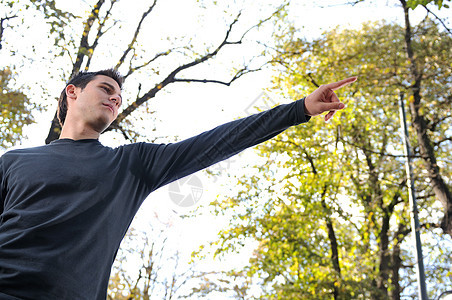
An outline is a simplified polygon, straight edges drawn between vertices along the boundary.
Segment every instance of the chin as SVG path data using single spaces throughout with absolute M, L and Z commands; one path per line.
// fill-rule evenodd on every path
M 108 120 L 108 122 L 99 122 L 92 127 L 96 129 L 94 130 L 100 133 L 100 134 L 106 131 L 113 122 L 113 121 Z

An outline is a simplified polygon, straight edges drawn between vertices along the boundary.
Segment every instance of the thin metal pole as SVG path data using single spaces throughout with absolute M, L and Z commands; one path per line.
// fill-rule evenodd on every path
M 400 96 L 400 113 L 401 125 L 403 129 L 403 138 L 406 160 L 407 183 L 408 187 L 411 211 L 411 226 L 415 244 L 417 259 L 417 272 L 419 299 L 422 300 L 427 300 L 427 293 L 425 277 L 421 242 L 420 235 L 420 227 L 419 223 L 415 192 L 414 181 L 412 174 L 411 151 L 409 141 L 409 135 L 406 123 L 406 117 L 404 105 L 404 95 L 401 91 Z

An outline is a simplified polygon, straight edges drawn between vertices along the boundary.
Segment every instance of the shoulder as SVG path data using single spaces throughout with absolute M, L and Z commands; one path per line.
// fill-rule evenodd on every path
M 120 157 L 128 157 L 132 159 L 136 159 L 142 161 L 153 161 L 156 159 L 161 159 L 161 155 L 166 152 L 165 150 L 170 144 L 160 144 L 145 142 L 138 142 L 136 143 L 126 144 L 114 149 Z
M 8 165 L 13 162 L 21 160 L 23 158 L 37 158 L 40 156 L 46 154 L 44 153 L 49 153 L 49 149 L 48 145 L 44 145 L 44 146 L 33 147 L 27 148 L 19 148 L 7 150 L 4 154 L 0 156 L 0 164 L 4 165 Z
M 134 152 L 150 151 L 155 150 L 163 146 L 165 146 L 165 144 L 159 144 L 144 142 L 136 142 L 138 143 L 134 143 L 122 145 L 116 148 L 114 148 L 115 151 Z
M 12 156 L 24 155 L 27 154 L 40 153 L 47 152 L 45 151 L 49 150 L 49 145 L 44 145 L 42 146 L 33 147 L 25 148 L 17 148 L 8 150 L 1 156 L 2 158 Z

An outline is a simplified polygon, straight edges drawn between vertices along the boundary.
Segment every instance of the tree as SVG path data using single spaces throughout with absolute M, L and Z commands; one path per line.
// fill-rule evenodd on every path
M 418 33 L 412 31 L 410 20 L 410 10 L 414 9 L 420 5 L 424 7 L 429 14 L 434 16 L 442 25 L 446 32 L 441 35 L 452 35 L 452 31 L 448 28 L 442 19 L 436 16 L 427 6 L 432 4 L 440 9 L 443 7 L 447 9 L 449 0 L 399 0 L 404 12 L 405 34 L 405 46 L 406 56 L 410 64 L 410 73 L 407 79 L 410 83 L 408 96 L 413 100 L 409 102 L 412 117 L 418 144 L 424 161 L 424 168 L 428 171 L 430 180 L 434 190 L 435 195 L 442 205 L 444 210 L 444 216 L 441 222 L 441 227 L 445 233 L 452 235 L 452 194 L 450 183 L 447 179 L 447 174 L 443 174 L 437 160 L 437 148 L 442 142 L 435 141 L 432 137 L 433 133 L 436 128 L 436 121 L 429 122 L 432 117 L 424 113 L 422 108 L 428 106 L 427 99 L 423 98 L 427 96 L 423 83 L 427 76 L 424 71 L 431 70 L 428 62 L 424 61 L 424 50 L 428 50 L 430 46 L 425 40 L 419 40 Z M 450 107 L 450 93 L 447 92 L 442 96 L 447 100 L 439 102 L 445 103 Z M 445 73 L 440 73 L 447 76 L 448 69 Z M 447 136 L 446 141 L 451 140 Z M 433 127 L 429 126 L 433 123 Z M 356 2 L 365 1 L 360 0 Z
M 7 64 L 0 67 L 0 103 L 2 109 L 0 117 L 0 148 L 6 149 L 20 141 L 23 135 L 23 128 L 27 125 L 33 123 L 33 118 L 30 111 L 39 107 L 31 102 L 29 98 L 23 90 L 23 87 L 18 87 L 14 85 L 14 65 Z M 12 27 L 11 22 L 18 17 L 17 12 L 11 9 L 13 5 L 14 1 L 2 1 L 3 10 L 0 19 L 0 54 L 3 58 L 8 56 L 7 52 L 4 48 L 3 44 L 8 32 Z
M 333 30 L 312 41 L 293 38 L 294 32 L 286 32 L 280 35 L 275 61 L 281 66 L 281 75 L 275 79 L 275 86 L 288 99 L 296 99 L 308 94 L 321 83 L 331 82 L 356 74 L 360 80 L 339 95 L 347 100 L 347 110 L 339 115 L 334 122 L 324 125 L 320 119 L 314 119 L 304 126 L 292 128 L 257 149 L 268 162 L 247 173 L 256 174 L 238 179 L 239 193 L 225 201 L 214 202 L 214 206 L 218 212 L 234 213 L 234 220 L 230 228 L 223 231 L 220 236 L 218 253 L 240 250 L 240 243 L 247 239 L 258 241 L 258 247 L 244 270 L 261 288 L 261 297 L 265 299 L 316 299 L 397 299 L 417 293 L 413 288 L 412 254 L 406 237 L 409 233 L 409 212 L 400 136 L 398 134 L 399 123 L 397 101 L 400 90 L 409 91 L 410 85 L 405 79 L 410 72 L 404 51 L 404 30 L 399 25 L 384 24 L 366 24 L 359 30 Z M 450 47 L 451 38 L 441 33 L 433 22 L 425 20 L 417 29 L 421 41 L 436 41 L 435 50 L 424 52 L 423 59 L 436 64 L 443 72 L 428 75 L 425 83 L 434 98 L 441 98 L 450 88 L 447 78 L 450 71 L 450 57 L 440 55 Z M 429 235 L 437 235 L 439 211 L 435 206 L 426 172 L 416 172 L 416 179 L 421 211 L 425 211 L 422 222 Z M 431 266 L 427 263 L 431 285 L 447 276 L 447 268 L 440 264 Z M 429 107 L 431 114 L 440 117 L 449 114 L 441 102 L 434 107 Z M 426 239 L 423 247 L 435 249 L 435 244 Z M 421 156 L 417 153 L 417 165 L 421 163 Z M 447 126 L 437 135 L 444 136 Z M 451 260 L 440 253 L 447 260 Z
M 2 49 L 2 45 L 3 33 L 5 29 L 6 25 L 4 24 L 6 24 L 8 20 L 16 18 L 18 16 L 12 15 L 8 15 L 10 16 L 7 16 L 0 18 L 0 50 Z
M 31 110 L 35 109 L 35 107 L 30 101 L 28 97 L 21 91 L 10 87 L 12 76 L 12 71 L 7 67 L 0 71 L 0 105 L 1 109 L 0 122 L 0 148 L 5 149 L 13 145 L 22 138 L 24 125 L 25 126 L 32 123 L 33 119 L 31 115 Z
M 404 11 L 405 29 L 405 44 L 406 54 L 410 64 L 410 74 L 408 79 L 410 83 L 409 90 L 410 100 L 409 105 L 413 124 L 416 134 L 421 156 L 424 162 L 424 167 L 428 172 L 432 187 L 437 198 L 442 204 L 444 211 L 444 216 L 441 222 L 441 227 L 445 232 L 452 236 L 452 193 L 450 185 L 444 177 L 439 166 L 438 160 L 443 146 L 445 142 L 450 142 L 451 138 L 447 136 L 447 132 L 444 131 L 446 138 L 435 138 L 435 132 L 440 126 L 444 126 L 445 120 L 451 119 L 450 108 L 452 101 L 452 96 L 450 88 L 450 84 L 447 79 L 451 73 L 451 69 L 446 67 L 443 71 L 438 72 L 432 67 L 427 59 L 436 54 L 436 59 L 443 59 L 450 60 L 451 56 L 450 51 L 440 48 L 438 53 L 433 52 L 429 42 L 433 46 L 433 40 L 426 41 L 422 39 L 425 32 L 421 32 L 421 40 L 416 41 L 417 35 L 412 32 L 409 16 L 409 8 L 406 0 L 400 0 Z M 428 88 L 424 88 L 425 82 L 428 81 L 430 76 L 438 78 L 448 89 L 441 93 L 435 93 L 438 103 L 430 97 Z M 430 112 L 424 111 L 427 107 L 431 107 L 433 105 L 443 107 L 448 107 L 449 111 L 445 113 L 436 109 Z M 437 33 L 440 38 L 444 37 L 450 44 L 450 36 L 448 37 L 443 34 Z M 431 112 L 438 113 L 438 115 L 432 115 Z M 450 147 L 450 143 L 444 147 Z
M 137 230 L 130 228 L 123 241 L 112 270 L 112 274 L 110 278 L 108 294 L 108 299 L 114 300 L 129 299 L 176 299 L 181 298 L 192 283 L 197 277 L 201 276 L 199 272 L 195 271 L 194 266 L 186 264 L 180 262 L 181 258 L 180 250 L 174 249 L 174 242 L 169 238 L 171 226 L 167 224 L 153 224 L 146 232 Z
M 329 82 L 335 79 L 324 80 L 323 76 L 330 70 L 335 70 L 335 75 L 357 74 L 360 79 L 356 93 L 365 95 L 360 104 L 366 111 L 353 107 L 353 119 L 342 121 L 340 127 L 344 141 L 350 145 L 361 146 L 369 171 L 369 178 L 374 195 L 380 195 L 382 191 L 389 191 L 388 187 L 376 189 L 386 175 L 381 169 L 382 164 L 394 152 L 388 149 L 397 149 L 399 142 L 398 138 L 388 134 L 387 131 L 397 132 L 398 124 L 397 108 L 394 104 L 397 98 L 397 92 L 404 91 L 406 95 L 413 87 L 408 79 L 410 72 L 410 64 L 406 60 L 404 50 L 405 33 L 403 28 L 395 26 L 381 26 L 382 31 L 364 26 L 363 30 L 366 34 L 344 34 L 336 40 L 330 39 L 321 43 L 315 43 L 307 49 L 296 43 L 301 51 L 300 55 L 313 55 L 313 61 L 287 76 L 285 80 L 293 83 L 290 78 L 295 78 L 301 73 L 306 83 Z M 418 61 L 435 63 L 441 71 L 427 63 L 423 64 L 424 94 L 433 104 L 426 103 L 429 117 L 445 123 L 443 128 L 437 127 L 435 136 L 447 137 L 448 120 L 450 116 L 450 103 L 447 99 L 450 94 L 450 62 L 452 58 L 449 52 L 451 37 L 442 31 L 427 18 L 415 30 L 413 37 Z M 376 210 L 383 209 L 379 237 L 381 244 L 380 268 L 387 268 L 391 265 L 385 264 L 389 254 L 385 257 L 389 221 L 398 197 L 407 193 L 398 191 L 390 202 L 380 202 Z M 418 172 L 416 180 L 418 192 L 422 201 L 421 210 L 427 210 L 430 218 L 423 221 L 435 227 L 439 227 L 435 217 L 438 213 L 432 213 L 432 187 L 425 172 Z M 443 153 L 451 146 L 443 143 L 443 147 L 435 148 L 436 157 L 440 158 L 447 167 L 447 154 Z M 363 123 L 357 121 L 366 115 L 367 111 L 379 115 Z M 381 273 L 376 285 L 382 287 L 388 276 Z M 362 41 L 356 49 L 352 42 L 358 35 Z M 376 128 L 370 133 L 367 129 L 375 124 L 384 124 L 381 128 Z M 391 172 L 391 182 L 394 182 L 395 170 L 401 170 L 400 165 Z M 403 224 L 396 232 L 406 232 L 407 226 Z M 403 177 L 399 174 L 397 182 L 403 185 Z M 417 157 L 417 164 L 421 163 L 422 154 Z M 450 174 L 450 169 L 446 167 L 443 174 Z M 371 206 L 372 215 L 378 214 Z M 368 105 L 368 101 L 377 101 L 377 103 Z M 351 49 L 350 53 L 343 55 L 340 51 L 347 52 Z M 358 186 L 364 187 L 365 183 L 359 182 Z M 363 116 L 358 116 L 355 111 L 361 112 Z M 288 59 L 289 65 L 296 63 Z M 292 54 L 298 47 L 292 47 Z M 380 157 L 371 158 L 378 153 Z M 379 136 L 374 135 L 380 130 Z M 300 59 L 297 54 L 294 59 Z M 391 119 L 397 121 L 388 123 Z M 414 139 L 411 144 L 417 144 Z M 399 259 L 394 259 L 394 265 Z M 329 50 L 315 50 L 325 48 Z M 393 271 L 394 277 L 398 275 Z

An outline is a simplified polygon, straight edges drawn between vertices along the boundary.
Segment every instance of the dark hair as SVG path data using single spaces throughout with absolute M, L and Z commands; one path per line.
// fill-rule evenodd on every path
M 118 84 L 121 89 L 124 81 L 124 77 L 120 73 L 113 69 L 105 69 L 107 70 L 102 70 L 95 72 L 91 72 L 83 71 L 78 73 L 72 77 L 66 85 L 61 94 L 58 101 L 58 106 L 57 117 L 62 127 L 65 121 L 68 106 L 67 103 L 66 87 L 71 84 L 77 87 L 84 89 L 88 83 L 94 79 L 97 75 L 102 75 L 110 77 L 115 80 Z

